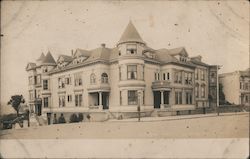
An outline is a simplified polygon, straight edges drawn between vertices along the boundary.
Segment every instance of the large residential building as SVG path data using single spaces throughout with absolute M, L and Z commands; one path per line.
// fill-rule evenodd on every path
M 237 71 L 229 73 L 220 74 L 219 77 L 219 81 L 221 85 L 222 83 L 223 89 L 223 93 L 224 91 L 226 101 L 227 101 L 233 104 L 242 105 L 250 105 L 250 68 L 247 69 L 243 71 Z
M 35 63 L 29 63 L 26 68 L 29 75 L 29 82 L 30 108 L 38 115 L 47 115 L 49 120 L 59 114 L 76 113 L 106 113 L 109 117 L 128 116 L 132 116 L 136 114 L 139 104 L 140 110 L 145 115 L 149 115 L 153 112 L 158 111 L 172 112 L 170 114 L 177 114 L 183 112 L 190 112 L 196 108 L 207 107 L 216 104 L 217 71 L 216 66 L 207 64 L 202 61 L 201 56 L 194 57 L 190 57 L 184 47 L 169 49 L 154 49 L 149 47 L 142 39 L 132 22 L 129 23 L 117 44 L 115 48 L 109 48 L 102 44 L 98 48 L 91 50 L 76 49 L 71 55 L 60 55 L 56 62 L 49 51 L 46 56 L 43 53 Z

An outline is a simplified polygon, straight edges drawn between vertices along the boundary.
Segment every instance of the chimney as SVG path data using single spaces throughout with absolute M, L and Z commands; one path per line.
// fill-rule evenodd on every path
M 103 48 L 105 48 L 105 43 L 102 43 L 101 46 Z
M 72 58 L 74 54 L 74 50 L 72 48 L 71 52 Z

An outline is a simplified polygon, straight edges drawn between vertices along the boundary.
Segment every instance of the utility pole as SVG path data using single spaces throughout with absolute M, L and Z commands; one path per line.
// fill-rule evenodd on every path
M 217 115 L 219 116 L 219 72 L 218 74 L 219 70 L 219 66 L 217 64 L 217 103 L 216 107 L 217 111 Z

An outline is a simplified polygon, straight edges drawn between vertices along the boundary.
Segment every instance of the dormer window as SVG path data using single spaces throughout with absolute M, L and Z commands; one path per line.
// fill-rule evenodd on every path
M 187 61 L 186 57 L 182 56 L 180 56 L 180 61 L 182 62 L 186 62 Z
M 127 54 L 136 54 L 137 52 L 137 48 L 136 44 L 128 44 L 127 47 Z

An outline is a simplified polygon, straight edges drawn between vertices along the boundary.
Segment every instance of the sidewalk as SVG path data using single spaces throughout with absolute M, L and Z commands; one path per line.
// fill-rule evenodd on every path
M 249 114 L 249 112 L 238 112 L 236 113 L 220 113 L 219 116 L 216 114 L 218 113 L 203 114 L 187 115 L 172 116 L 160 117 L 143 117 L 139 120 L 142 122 L 148 122 L 161 121 L 176 120 L 189 119 L 200 118 L 213 117 L 225 116 L 238 115 L 242 115 Z M 111 119 L 106 122 L 137 122 L 138 120 L 138 118 L 127 118 L 129 119 L 124 119 L 120 120 L 116 119 Z

